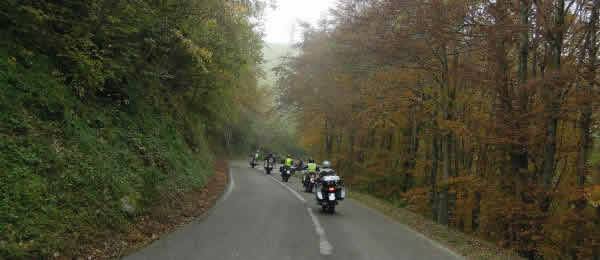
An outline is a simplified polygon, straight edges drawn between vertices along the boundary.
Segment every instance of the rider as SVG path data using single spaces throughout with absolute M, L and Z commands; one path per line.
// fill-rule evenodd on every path
M 275 157 L 274 157 L 273 153 L 269 152 L 265 159 L 266 160 L 268 160 L 275 161 Z
M 303 159 L 298 159 L 297 164 L 297 169 L 300 169 L 301 170 L 305 168 L 304 166 L 305 166 L 303 161 L 301 160 Z
M 319 169 L 314 159 L 310 158 L 306 166 L 307 174 L 304 175 L 303 180 L 304 183 L 307 183 L 309 178 L 310 174 L 316 174 Z
M 285 170 L 286 169 L 291 169 L 292 166 L 294 161 L 289 154 L 281 161 L 282 164 L 279 169 L 282 174 Z
M 255 152 L 250 155 L 250 159 L 252 163 L 258 163 L 260 152 L 259 154 L 259 150 L 256 150 Z
M 288 154 L 284 162 L 284 165 L 289 168 L 291 168 L 293 164 L 294 160 L 290 157 L 292 156 Z
M 324 160 L 322 164 L 319 173 L 319 180 L 326 176 L 335 176 L 336 174 L 334 170 L 332 169 L 331 168 L 331 162 L 327 160 Z
M 345 190 L 343 187 L 343 180 L 336 173 L 331 167 L 331 162 L 325 160 L 322 164 L 321 168 L 319 172 L 319 178 L 317 182 L 316 192 L 316 196 L 317 202 L 321 203 L 327 200 L 327 204 L 321 204 L 325 210 L 329 207 L 330 212 L 333 212 L 335 206 L 338 200 L 344 200 L 345 196 Z M 333 204 L 331 204 L 332 199 L 333 200 L 337 201 Z M 326 198 L 324 192 L 328 193 Z M 327 185 L 325 190 L 323 185 Z
M 318 167 L 316 163 L 315 164 L 315 160 L 311 158 L 311 159 L 308 160 L 307 168 L 307 172 L 310 173 L 316 173 L 318 169 Z
M 275 159 L 272 153 L 270 151 L 267 156 L 265 158 L 265 165 L 269 164 L 269 162 L 272 167 L 275 161 Z
M 251 165 L 254 165 L 258 163 L 258 150 L 255 152 L 250 153 L 249 157 L 249 161 Z

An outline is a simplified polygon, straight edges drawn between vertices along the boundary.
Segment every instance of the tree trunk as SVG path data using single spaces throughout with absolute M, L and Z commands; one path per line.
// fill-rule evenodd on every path
M 432 142 L 432 148 L 431 155 L 432 165 L 430 174 L 431 186 L 431 195 L 430 202 L 431 200 L 432 218 L 433 220 L 437 221 L 438 209 L 438 204 L 437 181 L 437 176 L 439 156 L 439 148 L 438 141 L 439 139 L 435 133 Z
M 590 158 L 591 151 L 593 147 L 592 139 L 590 135 L 592 120 L 592 106 L 590 98 L 592 95 L 596 73 L 596 63 L 598 47 L 596 36 L 600 1 L 595 0 L 591 12 L 590 19 L 587 30 L 587 35 L 585 43 L 585 51 L 587 52 L 588 60 L 586 71 L 586 81 L 582 86 L 581 93 L 582 101 L 580 102 L 582 106 L 579 124 L 580 136 L 579 154 L 577 160 L 577 184 L 580 188 L 584 186 L 587 172 L 587 163 Z
M 448 225 L 448 187 L 447 182 L 449 178 L 450 174 L 451 165 L 450 164 L 451 142 L 451 134 L 444 134 L 442 138 L 442 173 L 443 186 L 440 188 L 439 197 L 438 207 L 437 222 L 443 225 Z
M 556 166 L 556 145 L 558 121 L 559 103 L 556 99 L 555 86 L 550 85 L 546 85 L 543 96 L 545 97 L 545 109 L 547 120 L 545 133 L 544 158 L 542 171 L 543 181 L 546 188 L 549 189 L 552 187 L 552 183 Z M 555 22 L 552 35 L 552 56 L 551 67 L 554 71 L 556 77 L 560 77 L 562 46 L 564 27 L 564 0 L 558 0 L 555 7 L 554 16 L 554 20 Z
M 528 101 L 529 97 L 527 88 L 528 72 L 529 38 L 529 20 L 530 0 L 520 0 L 519 4 L 520 18 L 520 23 L 522 31 L 520 35 L 519 48 L 518 81 L 519 106 L 516 110 L 519 116 L 528 113 Z M 527 136 L 527 120 L 522 120 L 519 118 L 515 118 L 515 129 L 517 132 L 517 144 L 512 145 L 510 156 L 512 173 L 516 176 L 515 180 L 516 184 L 515 191 L 519 197 L 523 191 L 521 187 L 522 187 L 528 167 Z
M 544 151 L 544 161 L 542 171 L 543 181 L 546 188 L 549 189 L 551 188 L 554 175 L 555 167 L 556 142 L 557 134 L 558 118 L 557 120 L 556 115 L 550 115 L 550 119 L 547 121 L 545 138 Z M 548 108 L 547 111 L 550 110 L 551 111 L 554 109 Z M 550 106 L 554 107 L 551 103 Z M 553 111 L 549 113 L 554 113 Z
M 529 0 L 521 0 L 520 13 L 521 25 L 524 27 L 520 37 L 519 73 L 519 113 L 522 115 L 527 114 L 529 110 L 529 94 L 526 86 L 528 78 L 528 66 L 529 44 L 529 22 L 528 18 L 529 16 L 530 4 Z M 517 120 L 517 129 L 519 132 L 519 138 L 518 142 L 519 144 L 516 150 L 513 150 L 514 154 L 512 159 L 513 165 L 520 175 L 527 171 L 528 167 L 528 160 L 526 132 L 528 128 L 527 121 Z
M 329 127 L 330 124 L 328 119 L 325 119 L 325 154 L 329 159 L 331 156 L 331 155 L 333 147 L 333 138 L 331 134 L 330 125 Z
M 354 160 L 358 160 L 355 151 L 355 147 L 356 131 L 353 126 L 350 131 L 349 142 L 349 156 L 350 160 L 349 161 L 348 160 L 349 164 L 352 164 Z
M 409 156 L 409 170 L 414 170 L 416 163 L 418 148 L 418 124 L 416 112 L 416 106 L 412 105 L 411 108 L 410 118 L 411 120 L 411 130 Z
M 232 131 L 230 126 L 226 126 L 224 130 L 224 142 L 225 148 L 228 154 L 232 154 L 233 153 L 232 144 Z
M 591 100 L 595 83 L 597 52 L 598 48 L 596 35 L 599 12 L 600 0 L 595 0 L 590 15 L 590 20 L 586 29 L 587 33 L 585 41 L 584 52 L 580 60 L 586 65 L 584 69 L 585 81 L 580 86 L 580 92 L 581 101 L 578 102 L 581 104 L 580 118 L 578 124 L 580 137 L 579 150 L 577 158 L 576 172 L 577 180 L 577 186 L 582 190 L 584 188 L 588 171 L 588 163 L 593 146 L 593 140 L 590 135 L 592 122 L 592 104 Z M 590 235 L 585 233 L 587 233 L 583 223 L 577 223 L 576 229 L 577 234 L 581 234 L 576 241 L 577 248 L 573 250 L 574 255 L 583 247 L 585 237 Z M 579 215 L 584 217 L 584 210 L 586 205 L 586 201 L 582 199 L 576 202 L 575 206 Z M 597 259 L 598 255 L 597 248 L 593 248 L 593 257 Z M 585 57 L 587 53 L 587 64 Z
M 441 147 L 440 151 L 442 156 L 442 178 L 441 180 L 443 185 L 440 189 L 438 196 L 438 205 L 437 222 L 443 225 L 448 225 L 448 190 L 447 183 L 451 173 L 451 160 L 452 156 L 451 137 L 451 132 L 447 129 L 442 129 L 441 142 Z M 450 85 L 449 66 L 447 48 L 444 44 L 440 49 L 440 58 L 442 71 L 441 72 L 440 92 L 441 102 L 441 112 L 443 115 L 443 119 L 448 121 L 452 119 L 452 109 L 453 93 Z

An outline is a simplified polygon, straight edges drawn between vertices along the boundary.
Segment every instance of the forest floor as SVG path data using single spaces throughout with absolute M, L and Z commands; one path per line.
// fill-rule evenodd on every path
M 379 199 L 367 194 L 352 191 L 349 195 L 349 197 L 363 204 L 368 207 L 372 208 L 420 233 L 433 240 L 445 246 L 468 259 L 496 259 L 500 260 L 517 259 L 523 259 L 513 252 L 498 247 L 491 243 L 450 228 L 440 225 L 416 213 L 404 208 L 400 208 L 393 204 L 384 200 Z
M 205 187 L 187 192 L 177 193 L 164 198 L 147 212 L 147 213 L 137 217 L 137 221 L 129 227 L 127 231 L 123 233 L 113 234 L 106 236 L 108 239 L 93 245 L 89 245 L 82 249 L 82 256 L 76 259 L 110 259 L 119 258 L 129 254 L 149 244 L 158 239 L 163 235 L 169 233 L 182 226 L 206 214 L 214 205 L 221 196 L 228 185 L 228 166 L 225 161 L 220 160 L 216 162 L 215 173 L 208 181 Z M 72 257 L 55 257 L 58 259 L 72 259 Z

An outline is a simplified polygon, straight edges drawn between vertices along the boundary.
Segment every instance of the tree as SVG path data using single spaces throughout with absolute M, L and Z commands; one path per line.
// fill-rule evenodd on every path
M 310 130 L 301 132 L 306 148 L 339 164 L 354 187 L 391 200 L 406 200 L 411 208 L 441 223 L 484 236 L 531 258 L 585 258 L 591 256 L 598 226 L 591 223 L 595 212 L 581 192 L 590 189 L 584 178 L 593 148 L 590 143 L 591 126 L 596 125 L 597 73 L 597 3 L 593 1 L 365 1 L 343 0 L 323 28 L 307 28 L 298 57 L 290 57 L 280 71 L 280 88 L 283 105 L 290 105 L 304 122 L 314 122 Z M 579 212 L 572 210 L 573 201 L 579 201 Z

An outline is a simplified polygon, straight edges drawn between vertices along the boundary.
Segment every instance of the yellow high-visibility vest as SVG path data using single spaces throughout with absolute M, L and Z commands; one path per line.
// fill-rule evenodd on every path
M 285 163 L 285 165 L 291 167 L 293 163 L 293 159 L 289 158 L 286 158 Z
M 309 163 L 308 162 L 307 167 L 308 172 L 316 172 L 317 170 L 317 164 L 315 163 Z

